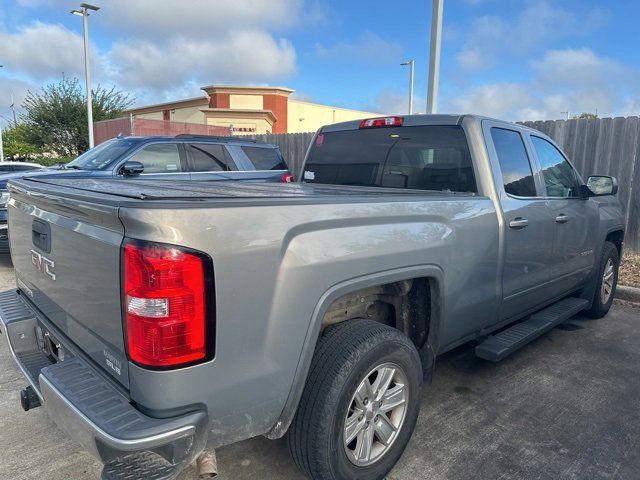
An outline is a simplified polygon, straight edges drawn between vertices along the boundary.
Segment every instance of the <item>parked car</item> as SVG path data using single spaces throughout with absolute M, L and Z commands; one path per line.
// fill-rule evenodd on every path
M 33 177 L 10 181 L 9 224 L 18 289 L 0 293 L 0 317 L 13 353 L 29 384 L 20 394 L 25 411 L 43 404 L 60 427 L 105 464 L 103 478 L 173 478 L 207 447 L 212 448 L 260 435 L 275 439 L 288 433 L 288 446 L 299 469 L 312 479 L 383 479 L 403 453 L 417 421 L 423 379 L 430 380 L 437 356 L 468 341 L 480 341 L 474 352 L 482 358 L 496 362 L 580 311 L 597 318 L 606 315 L 613 300 L 625 227 L 613 177 L 590 177 L 585 183 L 556 144 L 544 134 L 524 126 L 471 115 L 418 115 L 369 119 L 326 126 L 316 134 L 306 158 L 301 183 L 288 185 L 208 182 Z
M 8 241 L 7 220 L 7 213 L 6 206 L 9 196 L 6 184 L 10 178 L 19 177 L 25 172 L 40 170 L 44 168 L 42 165 L 35 163 L 12 161 L 2 161 L 0 164 L 0 253 L 9 251 Z
M 15 172 L 22 172 L 43 169 L 44 166 L 36 163 L 15 161 L 2 161 L 0 164 L 0 177 L 1 179 L 3 174 Z
M 10 178 L 18 178 L 26 176 L 57 175 L 79 177 L 136 177 L 148 179 L 228 180 L 260 182 L 291 182 L 294 178 L 288 171 L 277 145 L 272 145 L 235 137 L 223 137 L 179 135 L 175 137 L 126 137 L 109 140 L 88 151 L 66 165 L 44 169 L 40 165 L 17 162 L 0 162 L 0 173 L 4 167 L 13 169 L 6 175 L 0 174 L 0 253 L 9 251 L 8 234 L 6 218 L 6 203 L 9 197 L 5 182 Z

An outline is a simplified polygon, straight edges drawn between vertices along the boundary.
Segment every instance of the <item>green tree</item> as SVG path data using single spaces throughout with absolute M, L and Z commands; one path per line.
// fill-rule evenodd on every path
M 598 117 L 598 115 L 594 113 L 584 112 L 579 115 L 572 117 L 575 119 L 597 119 Z
M 41 92 L 35 93 L 29 92 L 24 102 L 23 107 L 25 111 L 23 119 L 27 129 L 27 141 L 45 151 L 54 152 L 59 155 L 67 157 L 76 156 L 89 149 L 86 104 L 86 97 L 78 78 L 63 77 L 61 81 L 43 87 Z M 92 90 L 93 104 L 93 121 L 107 120 L 120 117 L 125 109 L 129 107 L 133 102 L 129 95 L 122 92 L 113 87 L 109 89 L 99 86 Z
M 5 156 L 12 159 L 23 158 L 39 154 L 41 149 L 37 146 L 29 142 L 29 130 L 26 124 L 21 123 L 11 125 L 7 128 L 4 128 L 2 132 L 3 146 Z

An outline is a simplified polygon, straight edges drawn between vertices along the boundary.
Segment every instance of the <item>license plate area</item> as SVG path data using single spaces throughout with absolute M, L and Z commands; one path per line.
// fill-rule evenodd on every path
M 64 361 L 69 354 L 61 343 L 54 334 L 49 331 L 46 327 L 39 323 L 36 327 L 36 337 L 38 344 L 38 348 L 55 363 Z

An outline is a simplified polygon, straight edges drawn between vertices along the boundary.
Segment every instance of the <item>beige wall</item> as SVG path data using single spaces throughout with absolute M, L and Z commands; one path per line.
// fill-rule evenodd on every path
M 170 117 L 171 121 L 180 122 L 201 124 L 205 123 L 205 116 L 201 110 L 202 106 L 193 106 L 195 107 L 174 108 L 175 111 L 170 113 Z M 146 113 L 136 114 L 135 116 L 139 118 L 155 120 L 163 120 L 163 110 L 161 107 L 158 111 Z M 173 110 L 169 108 L 170 111 Z
M 202 124 L 206 123 L 204 114 L 201 110 L 203 106 L 192 106 L 194 107 L 176 108 L 174 113 L 170 114 L 171 121 L 190 123 L 195 123 Z
M 295 100 L 289 98 L 288 105 L 288 133 L 310 132 L 314 132 L 319 128 L 324 125 L 346 121 L 380 116 L 383 114 L 370 112 L 360 111 L 328 106 Z
M 262 95 L 249 95 L 231 94 L 229 97 L 230 109 L 257 110 L 262 110 L 264 104 Z
M 162 111 L 159 111 L 155 112 L 139 114 L 136 114 L 135 117 L 138 118 L 154 120 L 163 120 L 163 115 Z

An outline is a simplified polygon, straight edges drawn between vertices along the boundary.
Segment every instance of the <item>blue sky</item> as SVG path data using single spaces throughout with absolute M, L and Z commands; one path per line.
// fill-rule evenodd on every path
M 102 9 L 91 17 L 92 67 L 94 84 L 115 85 L 133 95 L 138 105 L 199 95 L 201 86 L 215 84 L 283 85 L 295 89 L 297 97 L 322 103 L 389 113 L 401 113 L 406 109 L 408 70 L 398 64 L 407 59 L 416 60 L 415 111 L 424 111 L 431 0 L 402 1 L 236 0 L 94 0 Z M 633 0 L 594 1 L 584 0 L 445 0 L 439 111 L 474 112 L 515 120 L 562 118 L 564 112 L 598 111 L 601 116 L 640 115 L 640 58 L 636 41 L 640 2 Z M 81 19 L 68 13 L 77 3 L 65 0 L 0 0 L 0 65 L 0 115 L 7 117 L 12 92 L 18 106 L 26 93 L 60 77 L 63 72 L 83 78 Z

